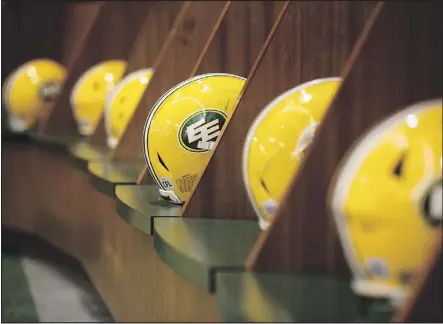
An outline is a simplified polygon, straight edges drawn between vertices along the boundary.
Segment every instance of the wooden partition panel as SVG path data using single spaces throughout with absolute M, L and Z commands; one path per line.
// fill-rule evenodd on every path
M 91 29 L 88 36 L 84 41 L 80 52 L 74 62 L 70 67 L 69 73 L 59 97 L 53 108 L 42 122 L 40 126 L 41 133 L 52 136 L 74 136 L 78 134 L 77 127 L 69 101 L 72 88 L 81 75 L 88 69 L 94 65 L 102 61 L 112 59 L 122 59 L 127 60 L 134 41 L 143 24 L 150 6 L 150 2 L 139 2 L 109 1 L 104 4 Z
M 348 148 L 369 127 L 392 113 L 413 103 L 442 96 L 442 38 L 441 2 L 385 2 L 379 14 L 361 47 L 355 49 L 355 59 L 351 59 L 344 74 L 345 79 L 330 108 L 287 194 L 268 231 L 263 232 L 249 260 L 249 268 L 259 271 L 287 271 L 301 273 L 346 273 L 348 270 L 334 224 L 328 217 L 326 197 L 328 188 L 335 169 Z
M 428 261 L 423 266 L 422 271 L 410 294 L 403 305 L 398 310 L 393 318 L 392 322 L 413 323 L 419 322 L 426 323 L 439 323 L 443 321 L 443 309 L 441 306 L 443 301 L 442 290 L 443 280 L 442 276 L 443 272 L 442 253 L 442 236 L 440 235 L 439 239 L 435 244 L 433 253 L 431 253 Z
M 243 145 L 247 131 L 253 120 L 262 109 L 276 96 L 304 82 L 323 77 L 339 76 L 342 68 L 345 63 L 369 13 L 374 9 L 375 2 L 331 2 L 291 1 L 278 24 L 270 36 L 250 75 L 243 94 L 231 120 L 226 128 L 216 149 L 191 198 L 184 207 L 183 216 L 240 219 L 256 219 L 253 209 L 249 203 L 243 182 L 241 164 Z
M 195 67 L 193 74 L 197 75 L 207 73 L 229 73 L 238 75 L 247 78 L 257 57 L 265 42 L 285 2 L 283 1 L 234 1 L 228 9 L 213 39 Z
M 198 75 L 206 73 L 229 73 L 241 76 L 246 78 L 249 74 L 255 61 L 267 38 L 277 18 L 283 7 L 288 4 L 282 1 L 234 1 L 229 7 L 212 40 L 208 45 L 207 50 L 203 51 L 201 56 L 194 69 L 191 75 Z M 152 180 L 146 165 L 138 182 L 144 184 L 151 183 Z
M 84 42 L 88 36 L 91 29 L 97 17 L 105 2 L 106 1 L 93 1 L 95 2 L 76 3 L 72 3 L 63 26 L 63 39 L 61 43 L 63 45 L 60 62 L 65 65 L 68 69 L 70 71 L 82 48 Z
M 129 56 L 125 75 L 144 68 L 152 68 L 160 57 L 160 52 L 164 45 L 168 35 L 184 3 L 183 1 L 150 1 L 150 7 L 142 27 L 132 47 L 130 56 Z M 106 146 L 106 135 L 104 121 L 103 115 L 89 140 L 93 145 Z
M 187 2 L 176 21 L 163 47 L 159 58 L 154 66 L 155 73 L 137 108 L 118 145 L 112 153 L 112 159 L 117 160 L 126 160 L 143 159 L 143 148 L 141 144 L 144 125 L 147 116 L 151 108 L 162 94 L 180 82 L 185 80 L 191 76 L 192 70 L 206 45 L 213 35 L 231 2 L 217 1 L 196 1 L 194 2 Z

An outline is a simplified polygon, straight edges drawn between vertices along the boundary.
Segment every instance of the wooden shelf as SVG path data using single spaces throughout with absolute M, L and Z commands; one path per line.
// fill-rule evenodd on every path
M 52 136 L 36 132 L 30 132 L 29 135 L 33 143 L 47 150 L 55 152 L 63 151 L 68 150 L 69 147 L 82 140 L 84 138 L 80 135 L 74 136 Z
M 30 140 L 29 135 L 29 133 L 16 133 L 5 130 L 3 130 L 1 134 L 1 139 L 2 143 L 7 142 L 15 142 L 13 143 L 22 142 L 27 142 Z
M 81 170 L 86 172 L 88 169 L 88 162 L 93 161 L 105 159 L 108 154 L 111 150 L 109 147 L 105 146 L 98 145 L 90 142 L 88 138 L 75 143 L 68 148 L 72 156 L 73 160 L 73 164 Z
M 90 174 L 90 179 L 92 184 L 95 189 L 113 198 L 115 191 L 115 186 L 118 184 L 136 184 L 139 176 L 145 165 L 145 160 L 127 161 L 113 161 L 106 158 L 102 159 L 97 161 L 89 161 L 88 166 L 88 170 Z
M 163 216 L 167 217 L 180 216 L 181 207 L 172 204 L 160 197 L 157 185 L 117 185 L 115 191 L 116 208 L 117 212 L 122 218 L 124 221 L 149 235 L 153 236 L 152 220 L 153 216 L 159 217 Z
M 217 271 L 231 269 L 241 270 L 245 268 L 246 259 L 260 232 L 257 222 L 253 221 L 241 220 L 191 219 L 179 217 L 154 217 L 154 242 L 156 250 L 161 259 L 165 262 L 181 277 L 207 292 L 215 292 L 215 275 Z
M 297 276 L 289 274 L 257 273 L 246 272 L 235 273 L 221 272 L 216 275 L 217 293 L 217 298 L 222 317 L 225 322 L 354 322 L 387 322 L 392 314 L 392 310 L 386 301 L 364 300 L 356 296 L 351 290 L 349 280 L 345 278 L 338 278 L 319 276 Z

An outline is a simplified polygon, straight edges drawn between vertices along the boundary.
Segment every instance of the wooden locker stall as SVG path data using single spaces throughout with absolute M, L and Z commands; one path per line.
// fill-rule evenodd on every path
M 2 2 L 5 41 L 10 45 L 5 53 L 2 80 L 17 66 L 34 57 L 50 57 L 67 67 L 68 75 L 58 99 L 50 111 L 40 118 L 36 128 L 21 134 L 2 129 L 2 227 L 38 236 L 80 261 L 98 292 L 117 321 L 232 322 L 368 322 L 441 320 L 441 293 L 435 288 L 441 280 L 441 239 L 420 273 L 405 303 L 397 309 L 385 299 L 363 298 L 351 289 L 351 274 L 328 205 L 328 189 L 341 160 L 352 145 L 371 125 L 412 103 L 442 96 L 441 47 L 442 26 L 440 15 L 443 6 L 438 2 L 306 1 L 103 1 L 88 3 L 55 3 L 49 7 L 34 2 Z M 247 78 L 231 119 L 218 138 L 207 166 L 202 171 L 190 198 L 182 205 L 174 205 L 162 198 L 146 164 L 143 147 L 145 121 L 153 106 L 164 93 L 184 80 L 204 73 L 228 73 Z M 253 121 L 270 102 L 283 93 L 305 82 L 328 77 L 341 77 L 341 83 L 297 172 L 287 175 L 290 184 L 269 227 L 262 231 L 244 183 L 242 165 L 244 141 Z M 98 62 L 115 58 L 127 61 L 124 77 L 143 68 L 153 68 L 153 76 L 115 148 L 108 146 L 104 114 L 91 136 L 81 136 L 69 101 L 73 87 L 83 73 Z M 50 19 L 40 21 L 43 14 Z

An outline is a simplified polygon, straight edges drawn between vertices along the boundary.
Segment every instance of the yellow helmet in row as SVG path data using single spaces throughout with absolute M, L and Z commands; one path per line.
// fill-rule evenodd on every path
M 293 175 L 296 171 L 306 151 L 313 139 L 316 129 L 323 117 L 341 82 L 341 78 L 324 78 L 302 84 L 280 95 L 265 107 L 253 122 L 247 134 L 244 145 L 242 167 L 244 184 L 250 201 L 259 219 L 259 225 L 262 230 L 266 229 L 275 213 L 282 198 L 289 186 Z
M 153 69 L 142 69 L 129 74 L 122 79 L 107 97 L 106 102 L 104 115 L 105 129 L 107 134 L 108 146 L 112 148 L 116 147 L 119 141 L 142 97 L 146 89 L 153 74 Z
M 70 102 L 73 113 L 78 125 L 80 135 L 91 135 L 94 131 L 104 111 L 105 102 L 106 98 L 109 93 L 119 81 L 124 73 L 126 68 L 126 62 L 121 60 L 110 60 L 99 63 L 87 70 L 79 79 L 76 83 L 71 93 Z
M 329 196 L 329 205 L 338 230 L 347 260 L 354 276 L 353 289 L 359 294 L 372 297 L 390 298 L 396 306 L 402 301 L 410 289 L 410 285 L 428 258 L 435 243 L 441 240 L 442 204 L 442 100 L 438 99 L 415 104 L 392 115 L 372 128 L 358 140 L 343 159 L 331 184 Z
M 149 114 L 145 125 L 143 141 L 144 152 L 149 171 L 159 187 L 160 195 L 176 204 L 181 204 L 187 200 L 201 174 L 209 161 L 211 151 L 214 147 L 219 134 L 230 119 L 246 80 L 236 75 L 217 73 L 200 75 L 189 79 L 179 84 L 165 93 L 154 105 Z
M 33 126 L 39 116 L 45 113 L 57 99 L 66 76 L 67 71 L 61 64 L 49 59 L 37 59 L 27 62 L 13 71 L 6 79 L 2 89 L 2 95 L 3 103 L 8 114 L 8 120 L 9 126 L 12 131 L 20 132 L 28 129 Z

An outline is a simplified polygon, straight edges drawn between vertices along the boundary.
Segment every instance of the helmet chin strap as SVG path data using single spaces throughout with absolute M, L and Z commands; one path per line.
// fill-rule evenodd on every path
M 173 191 L 169 191 L 161 189 L 159 189 L 159 192 L 162 197 L 170 200 L 172 202 L 170 203 L 181 205 L 183 204 L 183 202 Z

